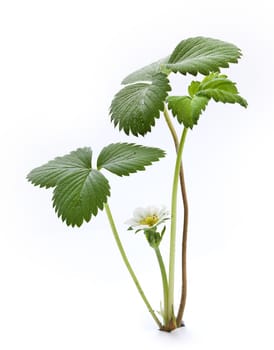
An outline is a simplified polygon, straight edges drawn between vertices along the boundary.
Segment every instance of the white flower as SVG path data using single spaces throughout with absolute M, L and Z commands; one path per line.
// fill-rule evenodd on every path
M 140 207 L 136 208 L 133 213 L 133 217 L 125 222 L 127 224 L 131 227 L 128 228 L 139 230 L 156 227 L 160 224 L 169 219 L 169 213 L 165 206 L 158 208 L 154 206 L 149 206 L 145 208 Z

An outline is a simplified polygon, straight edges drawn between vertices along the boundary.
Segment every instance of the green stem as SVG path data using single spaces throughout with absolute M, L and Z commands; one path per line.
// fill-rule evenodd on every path
M 166 326 L 168 321 L 167 317 L 167 313 L 168 297 L 168 283 L 166 271 L 165 267 L 160 250 L 158 247 L 156 248 L 154 248 L 156 254 L 160 269 L 162 278 L 163 291 L 164 307 L 164 313 L 163 317 L 164 319 L 164 323 Z
M 186 303 L 187 291 L 187 247 L 188 225 L 188 220 L 189 212 L 187 195 L 184 174 L 183 164 L 181 161 L 180 176 L 180 180 L 182 197 L 184 208 L 183 230 L 182 241 L 182 259 L 181 257 L 182 280 L 181 293 L 180 304 L 177 315 L 176 320 L 177 325 L 181 325 L 182 323 L 183 316 Z M 171 133 L 174 142 L 175 148 L 177 153 L 179 145 L 177 134 L 175 129 L 170 118 L 166 105 L 164 108 L 164 116 L 168 127 Z
M 178 137 L 175 129 L 173 125 L 169 116 L 168 110 L 167 110 L 166 106 L 164 106 L 164 110 L 163 112 L 165 120 L 170 131 L 173 139 L 176 151 L 176 152 L 178 151 L 179 143 Z
M 126 254 L 122 244 L 112 216 L 110 209 L 107 203 L 105 203 L 105 208 L 108 219 L 117 245 L 123 260 L 134 282 L 136 287 L 148 310 L 157 324 L 160 328 L 162 327 L 161 323 L 157 317 L 155 313 L 147 299 L 134 272 L 129 262 Z
M 173 311 L 174 303 L 174 285 L 175 263 L 175 246 L 176 240 L 177 206 L 177 197 L 180 172 L 182 158 L 182 154 L 187 133 L 188 129 L 184 127 L 183 131 L 178 148 L 174 174 L 172 191 L 171 212 L 171 222 L 170 241 L 170 245 L 169 268 L 169 280 L 168 303 L 168 317 L 171 321 L 174 317 Z

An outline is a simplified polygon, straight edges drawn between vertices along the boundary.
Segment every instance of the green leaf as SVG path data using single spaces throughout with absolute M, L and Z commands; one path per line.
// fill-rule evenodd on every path
M 91 162 L 92 153 L 90 148 L 83 148 L 75 150 L 69 154 L 62 157 L 58 157 L 44 165 L 33 170 L 28 174 L 27 179 L 35 185 L 42 187 L 55 187 L 53 195 L 53 205 L 58 216 L 69 225 L 74 226 L 81 226 L 84 220 L 88 222 L 92 215 L 97 215 L 98 209 L 102 210 L 104 205 L 107 201 L 107 198 L 110 194 L 110 187 L 108 181 L 98 170 L 92 169 Z
M 173 115 L 177 117 L 179 123 L 183 123 L 185 127 L 192 128 L 198 121 L 199 117 L 203 110 L 205 110 L 207 104 L 209 99 L 206 97 L 192 96 L 194 97 L 184 96 L 171 96 L 167 98 L 169 110 L 170 108 Z
M 134 173 L 140 170 L 145 170 L 145 166 L 151 165 L 153 161 L 154 162 L 165 156 L 165 152 L 158 148 L 146 147 L 138 145 L 126 143 L 115 143 L 107 146 L 102 150 L 97 160 L 97 165 L 98 169 L 104 168 L 115 174 L 120 176 L 127 175 Z
M 217 73 L 211 73 L 203 79 L 200 83 L 197 91 L 196 92 L 208 89 L 219 89 L 233 93 L 237 94 L 238 92 L 236 85 L 236 84 L 229 80 L 226 75 Z
M 192 97 L 196 94 L 199 89 L 201 83 L 198 81 L 192 81 L 188 88 L 188 92 L 191 97 Z
M 201 114 L 205 109 L 208 103 L 209 99 L 205 97 L 194 95 L 191 101 L 192 112 L 193 124 L 197 124 L 199 118 Z
M 44 165 L 36 168 L 31 171 L 27 176 L 27 178 L 32 184 L 47 188 L 56 186 L 59 180 L 66 176 L 69 172 L 73 172 L 88 168 L 91 168 L 92 152 L 90 148 L 86 147 L 85 148 L 81 148 L 71 152 L 71 153 L 62 157 L 57 157 Z
M 184 74 L 189 73 L 195 75 L 199 73 L 206 75 L 213 71 L 218 71 L 222 67 L 228 67 L 230 63 L 237 63 L 239 58 L 241 57 L 241 50 L 234 45 L 217 39 L 208 38 L 199 36 L 201 37 L 188 38 L 182 41 L 177 45 L 172 54 L 155 62 L 135 71 L 126 77 L 122 82 L 122 84 L 129 84 L 142 81 L 151 81 L 154 75 L 161 72 L 167 75 L 172 71 L 176 73 L 177 72 Z
M 203 37 L 194 37 L 181 41 L 177 46 L 171 55 L 166 67 L 173 72 L 179 72 L 183 74 L 189 73 L 196 76 L 199 73 L 206 75 L 213 71 L 218 71 L 222 67 L 228 67 L 230 63 L 237 63 L 241 55 L 240 49 L 230 43 L 215 39 Z
M 239 95 L 239 93 L 235 83 L 231 81 L 224 75 L 220 75 L 216 73 L 212 73 L 201 82 L 196 95 L 214 99 L 216 102 L 231 103 L 237 103 L 244 107 L 247 107 L 247 101 Z
M 179 123 L 183 123 L 185 127 L 191 127 L 193 124 L 192 114 L 191 105 L 191 98 L 188 96 L 170 96 L 167 98 L 168 104 L 168 108 L 171 109 L 173 115 L 177 117 Z
M 200 82 L 198 81 L 194 81 L 189 85 L 188 90 L 190 96 L 171 96 L 167 98 L 168 106 L 172 111 L 173 115 L 177 117 L 179 123 L 183 123 L 185 127 L 190 127 L 191 129 L 195 123 L 196 125 L 202 112 L 206 107 L 209 101 L 212 97 L 216 102 L 233 103 L 238 103 L 247 108 L 247 101 L 240 96 L 235 83 L 229 80 L 226 75 L 224 75 L 214 72 L 216 73 L 211 73 Z
M 96 216 L 98 212 L 98 209 L 103 209 L 108 197 L 110 194 L 110 187 L 107 179 L 98 171 L 94 169 L 83 169 L 82 171 L 70 173 L 58 183 L 54 191 L 53 202 L 57 215 L 68 225 L 75 226 L 81 226 L 84 220 L 87 222 L 90 221 L 92 215 Z
M 159 73 L 153 76 L 151 83 L 137 83 L 126 86 L 115 95 L 110 108 L 111 119 L 114 123 L 115 126 L 119 125 L 119 130 L 123 130 L 127 134 L 131 133 L 136 136 L 141 135 L 145 135 L 146 133 L 151 131 L 151 127 L 155 125 L 155 119 L 160 117 L 160 111 L 163 111 L 164 107 L 164 103 L 167 93 L 170 89 L 169 82 L 165 74 Z
M 217 102 L 230 103 L 235 104 L 233 103 L 237 103 L 246 108 L 248 104 L 246 100 L 239 95 L 237 94 L 231 93 L 221 89 L 209 89 L 205 90 L 199 91 L 198 96 L 204 96 L 202 97 L 212 98 Z
M 168 61 L 170 56 L 168 56 L 144 67 L 140 69 L 137 70 L 126 77 L 122 82 L 122 84 L 130 84 L 142 81 L 151 81 L 153 80 L 153 76 L 158 73 L 164 73 L 165 71 L 165 65 Z

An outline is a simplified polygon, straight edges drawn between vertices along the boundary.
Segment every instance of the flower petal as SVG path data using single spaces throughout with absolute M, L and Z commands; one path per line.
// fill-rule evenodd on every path
M 139 207 L 135 209 L 133 213 L 133 216 L 136 221 L 139 221 L 145 218 L 146 216 L 146 212 L 145 208 Z
M 154 216 L 159 216 L 159 209 L 155 206 L 148 206 L 146 209 L 146 213 L 147 215 L 145 216 L 151 216 L 156 215 Z
M 133 218 L 126 220 L 125 223 L 126 224 L 130 226 L 135 226 L 139 224 L 140 223 Z

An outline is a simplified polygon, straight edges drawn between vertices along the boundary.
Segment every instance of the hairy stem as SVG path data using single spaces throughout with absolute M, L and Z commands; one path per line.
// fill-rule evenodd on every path
M 146 297 L 136 276 L 130 264 L 122 244 L 117 230 L 114 222 L 112 214 L 109 207 L 107 203 L 105 203 L 105 209 L 111 228 L 112 231 L 117 245 L 123 260 L 134 282 L 136 287 L 148 310 L 157 324 L 161 329 L 162 325 L 151 306 Z
M 182 242 L 182 255 L 181 259 L 182 265 L 181 263 L 182 280 L 181 293 L 180 304 L 177 315 L 176 320 L 177 325 L 181 325 L 186 302 L 187 292 L 187 245 L 188 225 L 188 221 L 189 211 L 187 195 L 184 174 L 183 164 L 181 161 L 180 172 L 180 179 L 181 191 L 184 209 L 183 227 Z M 164 111 L 164 116 L 168 127 L 171 133 L 173 139 L 176 152 L 178 152 L 179 143 L 176 131 L 170 119 L 168 111 L 165 106 Z
M 182 158 L 182 154 L 187 133 L 188 128 L 184 128 L 183 131 L 178 148 L 173 181 L 172 191 L 171 210 L 171 222 L 170 241 L 170 245 L 169 268 L 169 281 L 168 304 L 168 316 L 170 320 L 174 317 L 173 313 L 174 301 L 174 284 L 175 262 L 175 253 L 176 235 L 177 213 L 177 198 L 178 186 L 180 175 L 181 164 Z
M 168 296 L 168 283 L 166 271 L 165 267 L 160 250 L 158 247 L 156 248 L 154 248 L 156 254 L 160 269 L 162 278 L 163 291 L 164 307 L 164 313 L 163 317 L 164 319 L 164 325 L 167 325 L 168 320 L 167 318 L 167 314 Z

